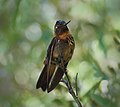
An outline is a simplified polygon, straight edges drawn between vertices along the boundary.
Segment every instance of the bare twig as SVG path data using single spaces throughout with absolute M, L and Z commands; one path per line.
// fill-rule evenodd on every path
M 71 94 L 78 106 L 79 107 L 83 107 L 78 97 L 73 90 L 69 77 L 66 71 L 65 73 L 67 80 L 62 79 L 62 82 L 65 83 L 65 84 L 67 87 L 70 94 Z
M 77 86 L 76 89 L 76 95 L 75 92 L 73 90 L 69 77 L 66 71 L 65 73 L 67 80 L 63 79 L 60 81 L 62 82 L 66 85 L 70 94 L 71 94 L 78 106 L 79 107 L 83 107 L 79 99 L 77 93 L 78 95 Z M 77 75 L 76 74 L 76 76 L 77 76 Z M 77 82 L 76 81 L 76 83 L 77 83 Z
M 64 64 L 63 58 L 61 56 L 61 65 L 66 76 L 67 80 L 62 79 L 61 82 L 65 83 L 65 84 L 67 87 L 70 94 L 71 94 L 78 106 L 79 107 L 83 107 L 78 97 L 77 83 L 77 80 L 76 83 L 76 95 L 75 92 L 73 90 L 70 80 L 65 67 Z M 61 52 L 59 52 L 59 55 L 62 56 Z M 76 81 L 77 79 L 77 74 L 76 76 Z
M 77 77 L 78 79 L 78 72 L 76 75 L 75 82 L 76 94 L 77 97 L 78 95 L 78 82 Z
M 77 86 L 76 84 L 76 95 L 75 92 L 73 90 L 69 77 L 65 68 L 63 64 L 63 61 L 61 59 L 63 69 L 65 73 L 67 80 L 62 79 L 61 83 L 62 82 L 65 83 L 65 84 L 67 87 L 70 94 L 71 94 L 78 106 L 79 107 L 83 107 L 78 97 L 78 93 Z M 77 74 L 76 76 L 76 81 L 77 79 Z M 77 85 L 77 80 L 76 83 Z

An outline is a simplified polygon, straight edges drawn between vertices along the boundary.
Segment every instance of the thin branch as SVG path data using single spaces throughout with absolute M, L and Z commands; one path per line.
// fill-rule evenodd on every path
M 83 107 L 78 97 L 73 90 L 69 77 L 67 73 L 67 71 L 65 74 L 67 79 L 66 83 L 65 83 L 67 87 L 70 94 L 71 94 L 78 106 L 79 107 Z
M 76 75 L 75 82 L 76 94 L 77 97 L 78 95 L 78 79 L 77 81 L 78 77 L 78 72 Z
M 64 65 L 64 62 L 62 57 L 61 58 L 61 65 L 66 76 L 67 80 L 62 79 L 61 83 L 62 82 L 65 83 L 65 84 L 67 87 L 70 94 L 71 94 L 78 106 L 79 107 L 83 107 L 78 97 L 78 94 L 77 96 L 73 90 L 69 77 L 66 70 L 67 70 Z M 61 51 L 60 53 L 59 51 L 59 55 L 62 56 Z M 76 88 L 76 94 L 77 92 L 77 86 Z M 77 78 L 77 77 L 76 76 L 76 78 Z M 77 82 L 76 83 L 77 85 Z

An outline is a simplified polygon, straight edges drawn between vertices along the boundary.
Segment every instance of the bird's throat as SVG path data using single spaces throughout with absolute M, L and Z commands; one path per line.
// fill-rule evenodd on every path
M 70 33 L 67 31 L 58 35 L 56 35 L 57 38 L 61 40 L 64 40 L 70 36 Z

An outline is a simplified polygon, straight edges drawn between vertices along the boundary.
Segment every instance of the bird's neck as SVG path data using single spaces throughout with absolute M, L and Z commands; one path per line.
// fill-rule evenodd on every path
M 68 31 L 65 32 L 61 34 L 57 35 L 56 34 L 56 38 L 62 40 L 64 40 L 71 36 L 70 32 Z

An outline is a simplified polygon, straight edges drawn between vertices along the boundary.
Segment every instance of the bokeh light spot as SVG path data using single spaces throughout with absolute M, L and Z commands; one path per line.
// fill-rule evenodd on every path
M 28 83 L 29 77 L 28 73 L 22 70 L 18 70 L 20 71 L 15 72 L 15 78 L 16 82 L 20 85 L 26 85 Z
M 38 99 L 34 97 L 30 98 L 25 102 L 25 107 L 44 107 L 46 106 L 42 105 Z
M 26 30 L 25 34 L 27 39 L 31 41 L 35 41 L 39 40 L 42 34 L 42 32 L 39 24 L 37 23 L 33 23 L 33 24 L 29 26 Z
M 26 54 L 29 53 L 30 49 L 31 49 L 31 45 L 27 42 L 22 42 L 20 45 L 20 47 Z

